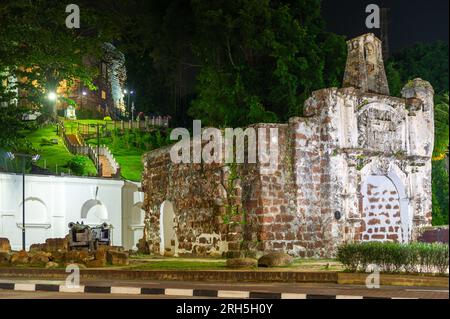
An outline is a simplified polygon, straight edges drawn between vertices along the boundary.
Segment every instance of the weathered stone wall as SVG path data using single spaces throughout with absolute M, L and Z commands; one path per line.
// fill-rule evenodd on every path
M 362 87 L 330 88 L 317 91 L 305 102 L 304 117 L 293 118 L 286 124 L 257 124 L 253 128 L 278 129 L 278 155 L 275 167 L 265 164 L 239 164 L 236 169 L 238 177 L 230 190 L 228 183 L 231 167 L 224 164 L 172 164 L 168 148 L 153 151 L 146 155 L 143 182 L 145 197 L 144 208 L 147 212 L 146 229 L 143 242 L 147 249 L 155 253 L 205 255 L 224 254 L 233 255 L 243 251 L 255 254 L 273 250 L 284 251 L 292 255 L 306 257 L 326 257 L 334 254 L 338 245 L 345 242 L 370 240 L 408 242 L 416 239 L 419 228 L 431 224 L 431 161 L 434 131 L 433 104 L 433 90 L 428 82 L 418 79 L 409 82 L 402 91 L 403 98 L 396 98 L 386 95 L 384 68 L 378 51 L 379 43 L 371 36 L 357 38 L 359 45 L 367 47 L 375 60 L 370 60 L 366 53 L 368 64 L 347 72 L 348 77 L 364 78 L 365 83 Z M 349 53 L 349 65 L 363 63 L 364 53 L 359 46 L 358 52 Z M 173 218 L 160 218 L 166 200 L 173 205 Z M 240 213 L 228 220 L 228 208 L 234 204 Z M 175 236 L 160 230 L 171 226 L 175 231 Z M 264 144 L 273 143 L 268 133 Z M 234 195 L 230 204 L 230 191 Z
M 160 225 L 161 205 L 166 201 L 172 203 L 175 215 L 174 224 L 176 231 L 176 239 L 178 244 L 173 255 L 219 255 L 228 250 L 227 244 L 227 225 L 222 224 L 221 217 L 223 211 L 217 203 L 225 197 L 221 181 L 222 179 L 223 165 L 213 164 L 173 164 L 170 159 L 169 149 L 165 148 L 159 151 L 150 153 L 145 157 L 145 169 L 142 186 L 145 196 L 143 208 L 147 213 L 145 222 L 146 226 L 145 234 L 149 250 L 154 253 L 160 253 Z

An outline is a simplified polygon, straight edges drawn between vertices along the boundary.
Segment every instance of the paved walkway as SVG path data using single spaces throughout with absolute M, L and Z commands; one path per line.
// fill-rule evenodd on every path
M 106 157 L 106 156 L 101 155 L 100 154 L 99 159 L 102 169 L 102 177 L 107 178 L 111 178 L 113 174 L 113 169 L 109 161 Z M 66 134 L 68 140 L 71 145 L 76 146 L 81 146 L 81 144 L 79 140 L 76 135 L 77 134 Z
M 109 178 L 111 178 L 113 174 L 113 169 L 110 163 L 106 157 L 100 154 L 99 159 L 102 169 L 102 177 Z

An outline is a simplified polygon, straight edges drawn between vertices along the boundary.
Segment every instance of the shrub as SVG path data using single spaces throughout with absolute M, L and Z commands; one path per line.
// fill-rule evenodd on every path
M 433 272 L 446 273 L 449 266 L 449 256 L 448 245 L 436 243 L 431 244 L 419 243 L 404 244 L 388 242 L 367 242 L 365 243 L 353 243 L 340 246 L 337 253 L 337 259 L 350 271 L 366 271 L 369 265 L 376 265 L 381 271 L 390 272 L 398 272 L 402 271 L 411 272 L 429 273 Z
M 86 157 L 82 156 L 74 156 L 68 161 L 67 165 L 70 170 L 76 175 L 77 175 L 81 176 L 85 174 L 86 167 L 87 165 L 87 161 Z
M 111 117 L 109 116 L 107 116 L 102 119 L 105 121 L 112 121 Z

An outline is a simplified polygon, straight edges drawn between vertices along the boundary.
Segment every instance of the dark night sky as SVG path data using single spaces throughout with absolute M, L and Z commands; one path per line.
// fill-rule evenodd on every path
M 327 29 L 332 32 L 343 35 L 349 38 L 363 34 L 363 33 L 372 32 L 378 35 L 378 29 L 367 29 L 365 25 L 365 20 L 368 15 L 365 11 L 366 6 L 370 4 L 376 4 L 382 7 L 390 8 L 389 31 L 389 41 L 391 52 L 394 53 L 402 48 L 410 46 L 418 42 L 430 42 L 441 40 L 448 43 L 449 31 L 449 0 L 322 0 L 322 12 L 327 24 Z

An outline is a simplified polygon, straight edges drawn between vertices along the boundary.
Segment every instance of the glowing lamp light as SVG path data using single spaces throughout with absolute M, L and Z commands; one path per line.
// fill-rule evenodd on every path
M 87 94 L 86 90 L 85 92 L 84 90 L 82 93 L 83 96 L 86 96 Z
M 52 101 L 55 101 L 57 98 L 57 94 L 54 92 L 50 92 L 48 95 L 48 99 Z

